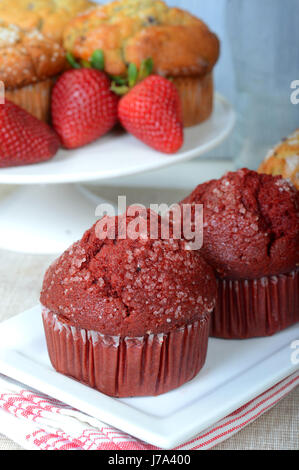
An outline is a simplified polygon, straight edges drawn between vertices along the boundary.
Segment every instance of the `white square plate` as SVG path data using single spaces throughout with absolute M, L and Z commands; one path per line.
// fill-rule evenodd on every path
M 245 340 L 228 340 L 210 339 L 206 364 L 197 377 L 178 389 L 158 397 L 119 399 L 112 398 L 98 392 L 72 379 L 57 373 L 52 367 L 48 357 L 41 316 L 41 310 L 38 306 L 5 322 L 0 325 L 0 372 L 53 397 L 155 446 L 170 449 L 181 444 L 234 411 L 281 380 L 295 372 L 299 367 L 291 362 L 292 342 L 299 338 L 299 328 L 298 324 L 271 337 Z

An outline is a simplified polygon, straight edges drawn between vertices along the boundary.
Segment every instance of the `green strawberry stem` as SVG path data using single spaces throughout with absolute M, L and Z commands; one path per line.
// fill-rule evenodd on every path
M 129 86 L 125 85 L 118 85 L 114 82 L 112 82 L 110 89 L 116 94 L 121 96 L 124 95 L 129 92 L 130 89 Z
M 104 70 L 105 63 L 104 58 L 104 54 L 102 50 L 95 50 L 92 55 L 90 61 L 91 67 L 100 70 Z
M 72 67 L 76 69 L 80 69 L 81 68 L 80 64 L 76 61 L 73 55 L 69 52 L 66 53 L 66 58 L 69 63 Z
M 142 61 L 139 71 L 137 67 L 134 63 L 129 63 L 127 77 L 111 77 L 112 81 L 111 90 L 117 94 L 121 96 L 125 94 L 139 82 L 143 80 L 153 73 L 153 62 L 152 58 L 148 58 Z
M 89 61 L 82 59 L 80 62 L 82 67 L 85 68 L 92 68 L 91 63 Z
M 110 76 L 111 80 L 117 84 L 118 85 L 126 85 L 128 81 L 126 77 L 116 76 Z
M 134 63 L 130 63 L 128 69 L 128 84 L 130 88 L 134 86 L 136 84 L 138 77 L 138 71 L 137 67 Z
M 152 74 L 153 68 L 153 62 L 152 58 L 149 58 L 142 61 L 139 72 L 139 76 L 138 78 L 140 81 Z

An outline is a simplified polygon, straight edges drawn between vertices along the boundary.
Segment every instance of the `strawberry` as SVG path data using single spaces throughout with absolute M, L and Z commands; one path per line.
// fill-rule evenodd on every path
M 151 75 L 131 89 L 126 95 L 121 98 L 118 108 L 118 115 L 121 123 L 126 130 L 148 145 L 161 152 L 168 153 L 174 153 L 180 149 L 183 144 L 183 126 L 181 114 L 181 106 L 179 94 L 174 84 L 165 78 L 157 75 Z
M 5 104 L 0 104 L 0 167 L 15 166 L 32 164 L 48 160 L 56 154 L 60 146 L 60 140 L 54 131 L 45 123 L 39 120 L 12 102 L 5 100 Z
M 89 143 L 97 139 L 111 130 L 117 121 L 117 111 L 118 97 L 110 90 L 111 84 L 110 80 L 104 72 L 98 70 L 86 68 L 68 70 L 60 77 L 54 87 L 52 95 L 52 122 L 56 131 L 61 138 L 63 146 L 70 149 L 80 147 Z

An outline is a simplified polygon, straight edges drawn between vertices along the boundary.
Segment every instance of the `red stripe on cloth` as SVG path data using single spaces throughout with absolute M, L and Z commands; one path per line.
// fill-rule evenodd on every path
M 232 428 L 216 436 L 209 440 L 194 447 L 193 450 L 204 447 L 214 441 L 217 441 L 224 436 L 228 434 L 235 433 L 236 430 L 240 430 L 246 426 L 262 414 L 269 408 L 273 407 L 279 400 L 280 402 L 280 398 L 273 403 L 265 407 L 255 415 L 247 420 Z

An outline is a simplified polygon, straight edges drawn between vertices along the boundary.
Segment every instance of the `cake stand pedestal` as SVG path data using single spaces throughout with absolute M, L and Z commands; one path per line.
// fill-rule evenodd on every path
M 96 221 L 95 212 L 96 205 L 101 203 L 100 199 L 94 200 L 90 192 L 90 196 L 78 184 L 71 184 L 61 185 L 42 185 L 22 186 L 3 198 L 0 205 L 0 248 L 21 252 L 41 254 L 46 253 L 50 254 L 61 253 L 76 240 L 80 238 L 86 229 Z

